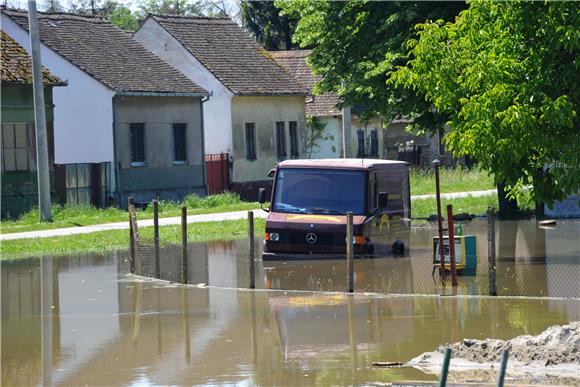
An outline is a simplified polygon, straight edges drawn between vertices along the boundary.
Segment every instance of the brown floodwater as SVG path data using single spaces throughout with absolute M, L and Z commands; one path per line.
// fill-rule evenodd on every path
M 464 338 L 510 338 L 524 334 L 536 335 L 551 325 L 580 320 L 580 300 L 578 294 L 580 274 L 579 241 L 580 221 L 561 221 L 554 230 L 542 230 L 539 236 L 535 222 L 512 222 L 508 232 L 498 225 L 498 291 L 538 293 L 553 298 L 521 298 L 406 296 L 331 293 L 312 290 L 344 290 L 345 274 L 343 261 L 299 262 L 258 262 L 258 288 L 291 288 L 303 291 L 244 290 L 248 282 L 247 243 L 239 241 L 189 245 L 190 282 L 210 284 L 206 287 L 176 285 L 129 275 L 126 251 L 40 259 L 36 258 L 1 262 L 1 385 L 156 385 L 183 384 L 308 385 L 363 384 L 410 380 L 436 380 L 435 376 L 410 368 L 381 369 L 371 366 L 374 361 L 407 361 L 442 344 L 460 341 Z M 356 281 L 359 291 L 387 292 L 436 293 L 442 291 L 428 259 L 433 228 L 421 227 L 412 230 L 411 257 L 362 260 L 355 263 Z M 477 234 L 480 263 L 487 257 L 484 221 L 464 225 L 464 234 Z M 486 275 L 461 280 L 458 294 L 485 292 Z M 509 275 L 499 278 L 499 268 L 503 266 Z

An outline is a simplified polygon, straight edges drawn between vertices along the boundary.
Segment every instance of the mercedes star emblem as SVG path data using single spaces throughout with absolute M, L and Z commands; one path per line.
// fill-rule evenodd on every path
M 315 244 L 317 241 L 317 235 L 314 233 L 308 233 L 306 236 L 306 242 L 310 244 Z

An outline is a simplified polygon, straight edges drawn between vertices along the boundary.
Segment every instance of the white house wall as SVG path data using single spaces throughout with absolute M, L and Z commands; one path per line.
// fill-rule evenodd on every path
M 42 43 L 41 50 L 42 64 L 61 79 L 68 81 L 68 86 L 53 88 L 55 164 L 114 162 L 112 124 L 113 120 L 112 107 L 112 100 L 114 92 L 95 80 Z M 30 41 L 28 32 L 14 22 L 7 16 L 2 14 L 2 29 L 30 53 Z
M 204 120 L 205 154 L 220 153 L 232 153 L 233 147 L 231 130 L 232 126 L 231 110 L 233 94 L 210 72 L 192 55 L 184 48 L 182 44 L 163 28 L 154 19 L 148 19 L 134 35 L 134 39 L 142 44 L 155 54 L 163 59 L 173 67 L 180 71 L 195 83 L 212 93 L 210 99 L 203 104 Z
M 342 134 L 341 119 L 338 117 L 320 117 L 319 120 L 324 127 L 322 135 L 313 145 L 311 155 L 310 152 L 310 147 L 308 143 L 306 158 L 320 159 L 327 158 L 339 158 L 342 150 L 342 140 L 341 138 Z M 309 131 L 308 138 L 310 138 L 311 134 Z

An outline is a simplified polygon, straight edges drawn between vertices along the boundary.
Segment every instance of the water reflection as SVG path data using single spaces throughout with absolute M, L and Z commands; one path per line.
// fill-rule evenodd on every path
M 405 368 L 384 370 L 372 368 L 372 361 L 406 361 L 439 345 L 468 337 L 475 338 L 495 337 L 505 339 L 521 334 L 536 334 L 550 325 L 580 319 L 580 302 L 575 300 L 549 300 L 527 299 L 392 297 L 300 292 L 256 292 L 232 289 L 186 287 L 141 280 L 129 275 L 124 253 L 94 257 L 67 257 L 56 260 L 41 269 L 39 260 L 2 264 L 2 385 L 65 384 L 69 385 L 194 384 L 220 384 L 243 383 L 268 385 L 370 383 L 403 380 L 434 380 L 433 376 Z M 51 309 L 42 308 L 44 292 Z

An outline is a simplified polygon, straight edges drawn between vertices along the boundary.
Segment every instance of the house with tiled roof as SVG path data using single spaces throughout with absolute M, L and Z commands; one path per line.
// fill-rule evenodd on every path
M 32 63 L 31 58 L 24 48 L 2 30 L 0 43 L 1 65 L 0 83 L 2 148 L 1 153 L 1 218 L 15 218 L 38 204 L 38 197 L 36 163 L 35 122 L 32 78 Z M 43 67 L 42 72 L 44 92 L 50 175 L 54 183 L 53 105 L 52 92 L 54 87 L 67 86 L 64 82 Z
M 104 18 L 58 13 L 39 13 L 42 64 L 61 79 L 67 81 L 68 86 L 54 91 L 54 161 L 56 165 L 56 186 L 67 203 L 91 203 L 104 206 L 113 200 L 125 207 L 129 195 L 137 201 L 148 201 L 157 196 L 169 200 L 179 200 L 189 193 L 206 194 L 203 139 L 204 137 L 202 103 L 209 95 L 207 91 L 162 60 Z M 25 12 L 2 9 L 2 29 L 29 52 L 28 18 Z
M 235 190 L 261 183 L 270 169 L 281 159 L 304 157 L 306 143 L 305 108 L 304 101 L 308 91 L 290 74 L 273 59 L 270 54 L 257 44 L 249 34 L 229 18 L 216 18 L 149 15 L 132 37 L 201 86 L 212 93 L 211 99 L 204 104 L 204 117 L 206 130 L 205 145 L 207 153 L 229 153 L 233 185 L 229 188 Z
M 396 159 L 404 160 L 416 164 L 424 164 L 429 165 L 432 158 L 437 157 L 439 152 L 443 152 L 439 136 L 417 135 L 407 132 L 406 127 L 410 121 L 400 119 L 385 123 L 379 116 L 366 121 L 359 120 L 357 112 L 361 109 L 352 106 L 350 142 L 351 157 L 362 157 Z M 316 120 L 322 125 L 323 129 L 308 146 L 308 151 L 313 158 L 327 158 L 342 157 L 343 144 L 342 113 L 337 107 L 339 100 L 339 95 L 330 91 L 319 95 L 313 95 L 306 103 L 306 114 Z M 305 87 L 312 93 L 315 85 L 321 80 L 322 76 L 314 75 L 307 63 L 307 58 L 312 50 L 293 50 L 291 51 L 275 51 L 269 52 L 277 61 Z

